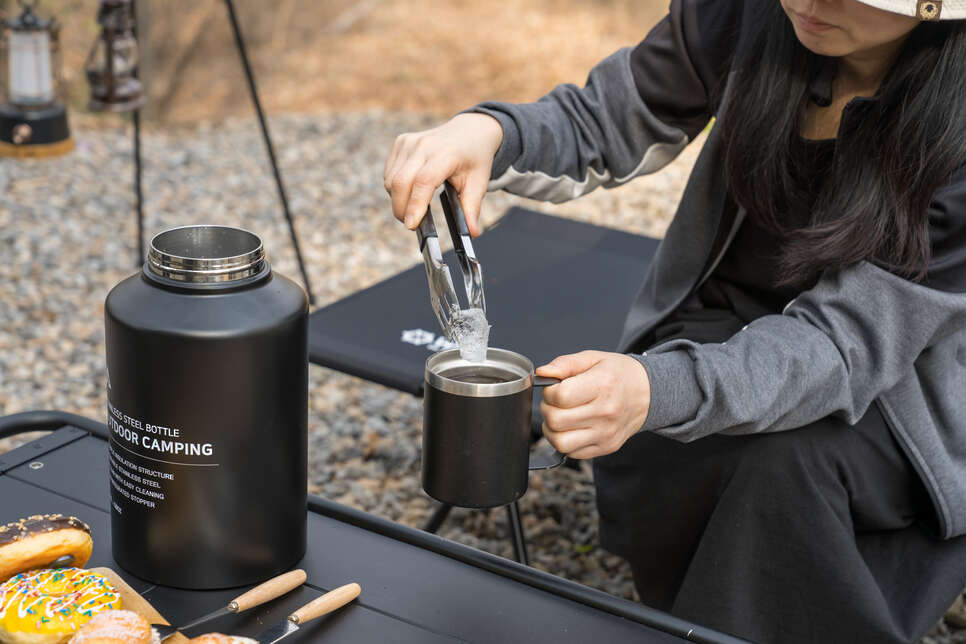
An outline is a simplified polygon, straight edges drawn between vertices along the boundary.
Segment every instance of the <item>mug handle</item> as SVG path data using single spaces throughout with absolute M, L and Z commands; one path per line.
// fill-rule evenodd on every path
M 542 462 L 533 463 L 532 459 L 527 469 L 530 471 L 545 470 L 553 469 L 562 465 L 567 461 L 567 456 L 553 449 L 553 457 L 556 461 L 551 460 Z M 554 385 L 560 383 L 561 379 L 537 376 L 535 375 L 532 380 L 532 387 L 544 387 Z

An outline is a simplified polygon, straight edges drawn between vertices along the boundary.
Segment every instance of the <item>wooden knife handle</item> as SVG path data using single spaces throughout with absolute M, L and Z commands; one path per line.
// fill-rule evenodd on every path
M 229 605 L 229 609 L 236 613 L 244 611 L 278 597 L 302 585 L 306 580 L 306 572 L 301 569 L 296 569 L 273 578 L 255 587 L 234 599 Z
M 293 622 L 300 625 L 337 609 L 352 601 L 361 593 L 361 587 L 356 583 L 351 583 L 335 589 L 324 594 L 294 612 L 289 618 Z

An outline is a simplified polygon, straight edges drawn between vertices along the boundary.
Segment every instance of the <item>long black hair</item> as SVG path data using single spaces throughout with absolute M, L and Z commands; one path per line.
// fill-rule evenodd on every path
M 809 83 L 828 60 L 806 49 L 798 40 L 778 0 L 772 0 L 766 23 L 756 36 L 738 48 L 721 119 L 727 180 L 732 195 L 756 223 L 786 238 L 780 255 L 783 273 L 775 282 L 785 285 L 815 278 L 824 268 L 845 266 L 867 259 L 914 280 L 922 279 L 929 259 L 928 208 L 932 195 L 966 158 L 966 25 L 963 20 L 923 23 L 914 28 L 878 92 L 876 101 L 861 101 L 853 108 L 862 112 L 851 116 L 838 134 L 832 167 L 818 194 L 811 194 L 808 180 L 796 163 L 796 146 L 805 145 L 800 136 L 802 120 L 810 96 Z M 809 208 L 806 228 L 789 229 L 787 214 L 804 205 Z

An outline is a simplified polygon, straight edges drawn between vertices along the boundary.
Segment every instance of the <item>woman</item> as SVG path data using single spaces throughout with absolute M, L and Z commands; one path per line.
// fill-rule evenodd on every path
M 593 69 L 584 88 L 560 86 L 535 104 L 484 103 L 433 130 L 399 136 L 386 162 L 385 181 L 395 216 L 414 228 L 439 183 L 448 178 L 457 187 L 473 233 L 485 190 L 504 189 L 538 199 L 560 201 L 660 169 L 716 118 L 673 220 L 625 323 L 619 353 L 585 352 L 557 358 L 537 373 L 564 380 L 543 395 L 544 433 L 555 448 L 576 458 L 593 458 L 603 546 L 629 559 L 642 602 L 756 642 L 898 642 L 914 640 L 932 626 L 966 582 L 966 374 L 966 28 L 962 0 L 673 0 L 669 15 L 634 49 L 617 52 Z

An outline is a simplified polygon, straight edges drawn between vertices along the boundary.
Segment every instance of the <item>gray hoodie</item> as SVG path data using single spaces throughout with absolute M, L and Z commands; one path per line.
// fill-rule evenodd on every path
M 916 284 L 868 262 L 823 272 L 816 286 L 796 296 L 780 314 L 763 316 L 722 344 L 700 344 L 676 339 L 636 356 L 648 371 L 652 389 L 651 409 L 643 429 L 687 442 L 717 432 L 737 434 L 790 430 L 834 414 L 854 424 L 875 402 L 930 493 L 938 516 L 938 534 L 946 539 L 966 533 L 966 167 L 960 167 L 934 196 L 929 217 L 933 256 L 925 282 Z M 574 198 L 601 186 L 612 187 L 665 166 L 706 127 L 727 91 L 728 69 L 736 40 L 754 25 L 763 0 L 673 0 L 669 15 L 636 48 L 620 50 L 594 67 L 584 88 L 564 84 L 533 104 L 484 103 L 473 109 L 497 117 L 505 131 L 489 187 L 555 203 Z M 709 275 L 743 221 L 741 211 L 729 230 L 720 230 L 727 192 L 718 132 L 712 127 L 675 215 L 626 320 L 619 350 L 627 352 L 682 303 Z M 852 103 L 843 111 L 843 124 L 850 118 Z

